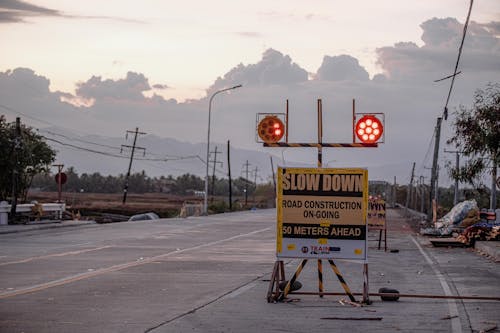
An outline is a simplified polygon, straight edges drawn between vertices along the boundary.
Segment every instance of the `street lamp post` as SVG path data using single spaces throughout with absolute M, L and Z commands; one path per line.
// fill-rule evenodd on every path
M 242 87 L 242 85 L 241 84 L 228 88 L 222 89 L 215 92 L 211 95 L 209 102 L 208 125 L 207 138 L 206 161 L 206 169 L 205 182 L 204 205 L 203 210 L 204 216 L 208 214 L 208 190 L 209 168 L 209 164 L 210 142 L 210 130 L 211 112 L 211 108 L 213 99 L 217 94 Z

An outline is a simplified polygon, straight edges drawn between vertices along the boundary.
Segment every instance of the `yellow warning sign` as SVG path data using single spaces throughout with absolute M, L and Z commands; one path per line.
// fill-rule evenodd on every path
M 386 226 L 386 203 L 384 199 L 373 197 L 375 198 L 369 198 L 368 205 L 367 221 L 369 230 L 384 230 Z
M 278 223 L 277 234 L 277 257 L 310 258 L 331 258 L 366 259 L 366 221 L 368 182 L 367 170 L 356 168 L 343 169 L 303 168 L 285 168 L 279 167 L 278 172 L 277 219 Z M 290 250 L 289 244 L 295 244 L 294 249 Z

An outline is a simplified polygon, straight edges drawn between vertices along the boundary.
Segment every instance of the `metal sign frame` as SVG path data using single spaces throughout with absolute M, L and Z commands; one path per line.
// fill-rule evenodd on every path
M 355 142 L 354 133 L 352 143 L 323 143 L 322 108 L 322 100 L 318 98 L 317 103 L 318 138 L 316 143 L 289 143 L 288 138 L 289 105 L 287 99 L 286 104 L 286 113 L 285 117 L 286 123 L 286 127 L 285 142 L 268 143 L 264 142 L 263 147 L 310 147 L 317 148 L 318 152 L 317 164 L 318 168 L 310 170 L 323 170 L 322 165 L 323 154 L 322 151 L 323 147 L 340 148 L 374 148 L 378 147 L 378 143 L 363 143 Z M 295 282 L 308 260 L 307 258 L 303 258 L 290 280 L 285 281 L 284 262 L 278 257 L 273 269 L 267 295 L 268 302 L 274 302 L 282 300 L 286 298 Z M 366 258 L 367 254 L 367 245 L 365 240 L 363 267 L 363 303 L 370 304 L 369 296 L 368 265 Z M 328 263 L 334 272 L 346 294 L 352 302 L 357 301 L 332 258 L 328 259 Z M 323 298 L 323 274 L 322 257 L 317 259 L 318 283 L 318 295 Z M 362 169 L 366 174 L 366 185 L 364 188 L 363 195 L 368 194 L 368 179 L 367 170 Z M 367 232 L 366 227 L 366 213 L 367 205 L 366 200 L 363 208 L 364 214 L 363 220 L 365 225 L 365 236 Z M 353 99 L 352 107 L 353 127 L 356 118 L 355 105 L 355 100 Z M 279 286 L 285 284 L 283 291 Z M 278 210 L 280 210 L 279 202 L 277 203 Z M 283 219 L 280 226 L 283 227 Z M 327 258 L 331 255 L 327 253 Z M 282 237 L 281 242 L 284 242 Z

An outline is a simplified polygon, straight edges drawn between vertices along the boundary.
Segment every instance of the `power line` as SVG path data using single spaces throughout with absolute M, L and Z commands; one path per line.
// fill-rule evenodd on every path
M 23 116 L 26 118 L 37 121 L 38 122 L 43 123 L 47 125 L 58 127 L 74 132 L 78 132 L 87 135 L 92 135 L 92 134 L 78 130 L 70 128 L 60 125 L 44 120 L 29 115 L 25 113 L 10 107 L 0 104 L 0 108 L 2 108 L 6 110 Z
M 452 79 L 444 108 L 442 116 L 437 118 L 437 121 L 435 135 L 435 141 L 433 159 L 432 169 L 431 174 L 431 191 L 430 199 L 431 201 L 434 194 L 436 203 L 437 206 L 438 196 L 437 197 L 438 190 L 438 186 L 439 168 L 438 164 L 439 154 L 439 148 L 441 128 L 442 119 L 447 120 L 448 116 L 448 105 L 456 76 L 461 56 L 469 22 L 473 4 L 473 0 L 470 0 L 469 8 L 463 31 L 461 42 L 459 47 L 457 59 L 455 64 L 455 68 L 452 76 L 451 77 Z M 429 215 L 429 220 L 431 217 L 431 209 Z
M 63 142 L 59 140 L 51 138 L 41 135 L 41 137 L 49 141 L 51 141 L 61 145 L 73 148 L 79 150 L 85 151 L 110 157 L 113 157 L 123 159 L 128 159 L 128 157 L 121 155 L 111 153 L 83 147 L 68 143 Z M 135 160 L 142 161 L 165 162 L 176 161 L 188 159 L 200 159 L 204 165 L 205 161 L 198 155 L 190 155 L 188 156 L 177 156 L 173 158 L 134 158 Z M 223 173 L 223 171 L 217 170 L 219 172 Z
M 448 113 L 448 109 L 447 109 L 451 94 L 454 84 L 455 78 L 458 74 L 457 71 L 459 64 L 462 52 L 465 39 L 469 22 L 473 4 L 473 0 L 471 0 L 470 3 L 468 12 L 466 20 L 464 24 L 463 32 L 461 42 L 459 49 L 457 58 L 454 71 L 451 77 L 452 78 L 446 102 L 443 113 L 444 119 L 447 120 Z
M 461 71 L 457 72 L 456 73 L 445 77 L 440 79 L 434 80 L 435 84 L 437 82 L 443 81 L 458 75 L 459 74 L 461 74 Z
M 417 172 L 419 174 L 421 174 L 423 170 L 421 169 L 425 168 L 425 165 L 428 161 L 429 156 L 431 152 L 431 151 L 435 136 L 435 129 L 431 136 L 426 153 Z
M 151 152 L 147 152 L 146 155 L 161 156 L 157 158 L 135 158 L 135 160 L 142 161 L 165 162 L 176 161 L 188 159 L 199 159 L 205 166 L 207 162 L 198 155 L 179 156 L 175 155 L 165 155 Z M 46 139 L 46 140 L 54 142 L 63 146 L 70 147 L 74 149 L 116 158 L 128 158 L 123 156 L 88 148 L 83 147 L 68 143 L 42 135 L 40 136 Z M 53 123 L 34 117 L 10 107 L 0 103 L 0 107 L 6 110 L 23 116 L 29 119 L 48 125 L 62 128 L 70 131 L 77 132 L 90 136 L 98 134 L 91 134 L 93 133 L 83 132 Z M 119 150 L 121 148 L 72 137 L 51 131 L 32 127 L 39 132 L 44 132 L 54 136 L 59 136 L 69 140 L 76 141 L 112 149 L 115 150 Z M 216 169 L 217 174 L 226 175 L 225 171 L 218 169 Z
M 44 120 L 39 119 L 35 117 L 30 116 L 24 113 L 7 106 L 0 104 L 0 108 L 2 108 L 6 110 L 14 113 L 19 114 L 27 118 L 43 123 L 44 123 L 48 125 L 55 126 L 57 125 L 51 123 Z
M 76 141 L 89 144 L 112 149 L 116 150 L 120 150 L 120 148 L 113 146 L 98 143 L 86 140 L 76 138 L 65 135 L 51 131 L 42 129 L 36 129 L 39 131 L 47 133 L 51 135 L 62 137 L 69 140 Z
M 69 140 L 85 143 L 112 149 L 117 150 L 121 149 L 118 147 L 102 144 L 90 141 L 72 137 L 66 135 L 43 129 L 35 128 L 38 132 L 44 132 L 54 136 L 59 136 Z M 14 113 L 19 114 L 29 119 L 35 120 L 35 121 L 43 123 L 47 125 L 58 127 L 73 131 L 77 130 L 72 129 L 34 117 L 22 112 L 10 107 L 0 104 L 0 108 L 10 111 Z M 79 131 L 79 132 L 90 136 L 95 134 L 83 132 Z M 54 139 L 53 141 L 63 144 L 63 143 Z M 153 154 L 152 152 L 147 154 Z
M 65 143 L 59 140 L 51 138 L 41 135 L 41 137 L 49 141 L 51 141 L 61 145 L 73 148 L 79 150 L 81 150 L 97 154 L 104 155 L 109 157 L 122 158 L 127 158 L 127 157 L 107 152 L 100 151 L 83 147 L 77 146 L 69 143 Z
M 122 149 L 115 146 L 107 145 L 72 137 L 51 131 L 40 129 L 35 129 L 40 132 L 44 132 L 55 136 L 59 136 L 69 140 L 90 144 L 102 147 L 121 151 Z M 161 156 L 157 158 L 137 159 L 138 160 L 162 161 L 167 161 L 181 159 L 185 159 L 185 156 L 169 155 L 160 154 L 156 153 L 146 152 L 146 155 Z M 62 144 L 59 140 L 58 142 Z M 192 155 L 188 157 L 193 157 Z M 86 148 L 81 148 L 84 149 Z

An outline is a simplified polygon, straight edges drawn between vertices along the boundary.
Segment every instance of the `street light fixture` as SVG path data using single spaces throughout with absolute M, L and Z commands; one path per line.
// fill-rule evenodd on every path
M 222 89 L 215 92 L 211 95 L 209 102 L 208 124 L 207 139 L 206 162 L 205 188 L 204 199 L 203 213 L 204 215 L 208 215 L 208 190 L 209 168 L 209 163 L 210 141 L 210 129 L 211 111 L 211 107 L 213 98 L 218 94 L 227 91 L 235 89 L 242 87 L 242 85 L 240 84 L 229 88 Z

